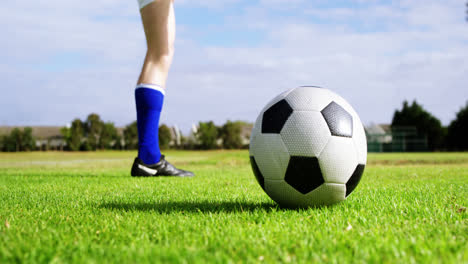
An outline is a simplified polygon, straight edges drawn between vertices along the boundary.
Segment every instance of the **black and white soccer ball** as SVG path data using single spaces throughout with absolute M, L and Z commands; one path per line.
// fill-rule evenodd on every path
M 250 156 L 251 165 L 258 182 L 267 194 L 275 201 L 281 205 L 291 207 L 303 207 L 333 204 L 345 200 L 357 186 L 365 168 L 367 157 L 367 146 L 364 128 L 358 115 L 348 102 L 332 91 L 316 87 L 299 87 L 282 93 L 267 104 L 258 117 L 255 124 L 251 135 Z

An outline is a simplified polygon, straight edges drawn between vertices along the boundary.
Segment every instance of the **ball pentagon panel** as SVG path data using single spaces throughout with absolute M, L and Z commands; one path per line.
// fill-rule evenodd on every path
M 276 103 L 266 110 L 263 114 L 262 122 L 262 126 L 261 132 L 264 134 L 279 134 L 287 121 L 292 114 L 293 110 L 290 106 L 287 101 L 283 99 Z
M 342 107 L 333 101 L 328 106 L 324 108 L 321 112 L 327 124 L 330 131 L 333 136 L 347 137 L 351 138 L 353 135 L 353 117 Z
M 314 190 L 324 183 L 325 181 L 322 174 L 318 160 L 316 157 L 311 157 L 291 156 L 285 176 L 285 182 L 301 193 L 306 194 Z
M 365 168 L 365 165 L 363 164 L 358 164 L 355 170 L 350 178 L 346 183 L 346 197 L 350 195 L 354 190 L 357 186 L 360 181 Z

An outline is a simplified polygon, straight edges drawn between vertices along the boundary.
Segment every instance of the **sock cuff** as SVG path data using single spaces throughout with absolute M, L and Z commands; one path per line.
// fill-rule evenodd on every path
M 154 84 L 147 84 L 141 83 L 143 84 L 138 84 L 135 89 L 135 90 L 143 88 L 150 89 L 157 91 L 158 91 L 164 95 L 165 95 L 165 91 L 161 86 Z

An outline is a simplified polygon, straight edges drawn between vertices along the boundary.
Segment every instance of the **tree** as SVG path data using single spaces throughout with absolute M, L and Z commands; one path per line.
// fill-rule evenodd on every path
M 8 135 L 4 135 L 0 137 L 0 150 L 4 152 L 10 152 L 15 150 L 10 150 L 9 145 L 9 137 Z
M 17 151 L 17 143 L 15 139 L 12 135 L 12 132 L 9 133 L 11 134 L 5 135 L 2 138 L 2 151 L 9 152 L 13 152 Z
M 7 151 L 5 146 L 6 142 L 6 140 L 7 136 L 3 135 L 1 136 L 0 137 L 0 151 L 5 152 L 3 151 Z
M 15 128 L 11 131 L 10 136 L 11 139 L 13 143 L 14 141 L 15 146 L 15 150 L 13 151 L 17 152 L 21 151 L 21 147 L 23 143 L 22 142 L 22 133 L 20 129 L 19 128 Z
M 138 149 L 138 133 L 137 122 L 135 121 L 125 127 L 123 133 L 124 134 L 125 148 L 128 150 L 133 150 Z
M 113 145 L 114 144 L 115 144 L 118 138 L 118 133 L 116 128 L 115 127 L 114 123 L 110 122 L 109 122 L 102 124 L 101 132 L 99 136 L 99 140 L 98 147 L 101 149 L 111 149 Z
M 62 136 L 68 147 L 69 148 L 70 148 L 71 136 L 71 129 L 67 127 L 62 127 L 60 130 L 60 132 Z
M 158 130 L 159 136 L 159 145 L 161 149 L 168 149 L 169 147 L 169 145 L 172 139 L 171 129 L 167 126 L 164 124 L 162 124 L 159 128 L 159 132 Z
M 223 126 L 221 130 L 221 137 L 223 141 L 223 147 L 226 149 L 238 149 L 242 148 L 242 140 L 241 136 L 242 126 L 241 122 L 232 122 L 228 120 Z
M 396 127 L 416 127 L 416 134 L 408 137 L 415 137 L 422 138 L 427 137 L 428 149 L 432 151 L 440 149 L 444 147 L 444 130 L 439 119 L 436 118 L 415 101 L 410 105 L 409 105 L 407 101 L 403 101 L 403 107 L 401 111 L 396 110 L 393 117 L 392 124 L 392 130 Z M 406 150 L 415 150 L 410 147 Z M 410 140 L 412 138 L 407 138 Z
M 72 121 L 71 129 L 70 127 L 69 135 L 67 143 L 71 151 L 76 151 L 80 150 L 81 145 L 84 133 L 83 123 L 80 119 L 76 119 Z
M 85 127 L 85 131 L 87 146 L 86 148 L 90 147 L 90 150 L 96 150 L 98 147 L 99 141 L 99 137 L 101 134 L 104 124 L 99 115 L 94 113 L 93 113 L 89 115 L 88 114 L 87 120 L 86 118 L 84 129 Z
M 122 136 L 118 134 L 117 135 L 115 139 L 115 143 L 112 147 L 112 148 L 117 150 L 121 150 L 123 149 L 122 140 Z
M 35 149 L 35 142 L 34 138 L 32 134 L 32 128 L 27 127 L 22 130 L 15 128 L 11 131 L 9 135 L 5 135 L 1 138 L 1 142 L 0 146 L 2 151 L 13 152 L 26 151 L 30 151 Z
M 449 149 L 454 150 L 463 151 L 468 150 L 468 101 L 465 106 L 456 114 L 456 118 L 451 122 L 448 128 L 447 142 Z
M 21 151 L 31 151 L 35 149 L 35 140 L 32 134 L 32 128 L 30 127 L 26 127 L 23 129 L 22 136 L 22 140 Z
M 200 144 L 200 148 L 203 149 L 215 149 L 217 146 L 218 133 L 218 129 L 215 124 L 211 121 L 207 122 L 199 122 L 199 128 L 196 134 Z

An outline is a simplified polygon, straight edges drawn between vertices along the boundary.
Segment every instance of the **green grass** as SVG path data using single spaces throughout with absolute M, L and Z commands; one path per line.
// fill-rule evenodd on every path
M 369 156 L 369 164 L 359 186 L 346 201 L 334 206 L 311 209 L 290 210 L 278 208 L 259 187 L 252 175 L 246 151 L 220 152 L 167 152 L 168 159 L 177 165 L 195 171 L 198 177 L 191 179 L 158 178 L 146 179 L 134 179 L 128 175 L 134 152 L 0 154 L 0 263 L 19 262 L 115 262 L 130 263 L 152 262 L 202 263 L 207 262 L 264 263 L 281 262 L 305 263 L 318 262 L 345 263 L 468 263 L 468 224 L 466 208 L 468 204 L 468 153 L 402 154 L 375 154 Z

